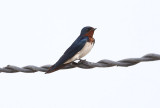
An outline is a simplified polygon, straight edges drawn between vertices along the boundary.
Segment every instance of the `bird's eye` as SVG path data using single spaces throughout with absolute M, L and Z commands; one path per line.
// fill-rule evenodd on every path
M 90 31 L 90 28 L 87 28 L 87 31 Z

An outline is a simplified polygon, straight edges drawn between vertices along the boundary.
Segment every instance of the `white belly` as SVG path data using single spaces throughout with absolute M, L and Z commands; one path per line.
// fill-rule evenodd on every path
M 86 43 L 82 49 L 75 55 L 70 59 L 63 64 L 66 64 L 76 60 L 81 58 L 88 54 L 91 50 L 93 47 L 93 43 L 87 42 Z

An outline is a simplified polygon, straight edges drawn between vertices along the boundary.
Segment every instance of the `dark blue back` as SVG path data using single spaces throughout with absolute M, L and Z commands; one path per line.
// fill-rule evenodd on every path
M 55 69 L 64 63 L 71 58 L 83 48 L 85 44 L 89 39 L 89 38 L 85 36 L 81 36 L 81 34 L 72 44 L 64 53 L 59 60 L 55 63 L 53 67 L 50 67 L 53 69 L 51 70 Z

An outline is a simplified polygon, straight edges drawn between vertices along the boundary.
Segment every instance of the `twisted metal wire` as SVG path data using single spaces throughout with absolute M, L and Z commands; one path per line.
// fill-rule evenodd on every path
M 158 54 L 148 54 L 140 58 L 130 58 L 117 61 L 114 61 L 105 59 L 101 60 L 96 63 L 91 62 L 84 60 L 80 60 L 78 63 L 74 62 L 71 63 L 65 66 L 63 69 L 68 69 L 77 67 L 85 69 L 88 69 L 98 67 L 108 67 L 117 66 L 126 67 L 134 65 L 138 63 L 143 62 L 151 61 L 160 60 L 160 55 Z M 28 73 L 33 73 L 38 71 L 45 72 L 48 70 L 51 65 L 46 65 L 39 67 L 31 65 L 26 66 L 21 68 L 16 66 L 9 65 L 3 68 L 0 68 L 0 72 L 11 73 L 21 72 Z

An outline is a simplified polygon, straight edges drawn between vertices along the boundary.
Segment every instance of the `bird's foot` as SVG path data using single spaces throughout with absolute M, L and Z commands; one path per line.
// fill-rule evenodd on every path
M 86 61 L 86 59 L 82 60 L 84 59 L 77 59 L 80 61 L 77 63 L 82 63 Z

